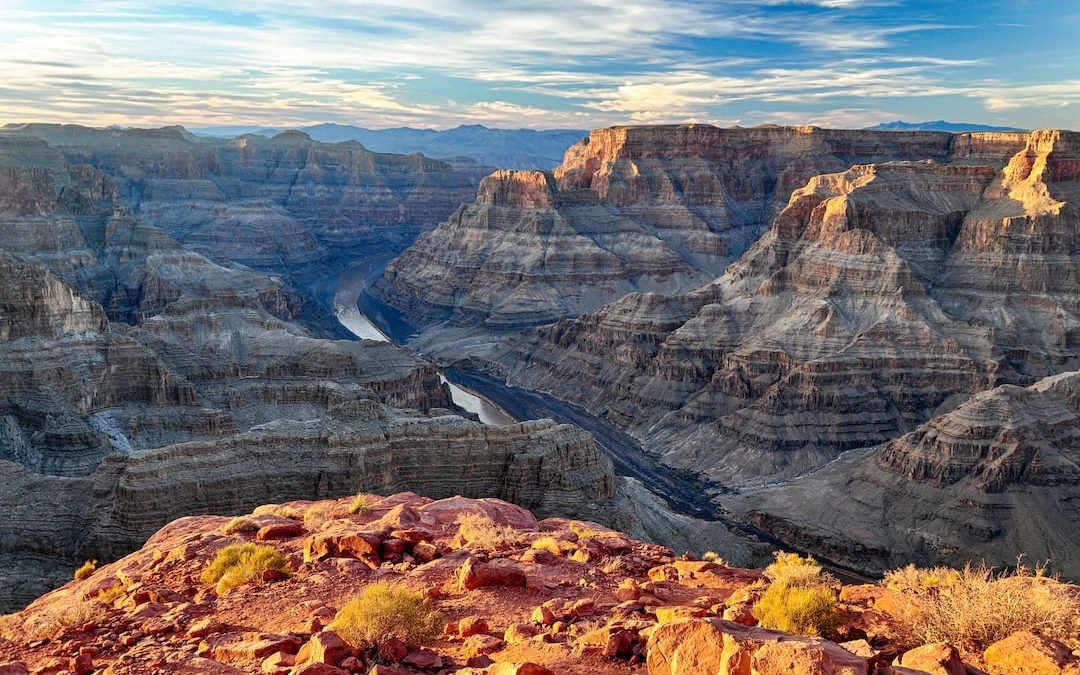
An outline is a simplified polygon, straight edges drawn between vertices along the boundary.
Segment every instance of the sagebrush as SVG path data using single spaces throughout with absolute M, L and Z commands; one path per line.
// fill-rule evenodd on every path
M 789 585 L 783 582 L 771 583 L 761 598 L 753 607 L 753 614 L 762 627 L 798 635 L 831 637 L 841 623 L 841 617 L 837 609 L 837 593 L 833 588 L 821 585 Z
M 201 578 L 204 583 L 213 584 L 218 594 L 222 594 L 242 584 L 261 579 L 263 572 L 269 569 L 274 569 L 288 573 L 287 563 L 283 555 L 273 546 L 246 543 L 231 545 L 221 549 L 202 573 Z
M 1020 564 L 1011 571 L 999 571 L 984 565 L 974 566 L 970 564 L 959 570 L 942 567 L 919 569 L 911 565 L 885 574 L 884 584 L 899 595 L 893 617 L 901 623 L 911 643 L 947 642 L 981 649 L 1018 631 L 1025 630 L 1066 643 L 1075 648 L 1080 645 L 1080 598 L 1070 587 L 1057 583 L 1040 565 L 1033 568 Z
M 353 646 L 362 649 L 371 647 L 395 637 L 411 647 L 420 647 L 436 639 L 441 633 L 445 625 L 444 617 L 432 608 L 426 594 L 403 585 L 382 581 L 370 585 L 340 609 L 328 628 L 335 631 L 344 640 Z

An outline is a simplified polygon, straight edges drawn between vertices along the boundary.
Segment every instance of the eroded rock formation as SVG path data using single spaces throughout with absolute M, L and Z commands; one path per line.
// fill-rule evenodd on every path
M 473 204 L 463 206 L 444 224 L 419 239 L 408 251 L 388 266 L 380 292 L 420 322 L 448 318 L 493 329 L 517 329 L 591 311 L 632 291 L 677 292 L 710 281 L 755 241 L 792 192 L 813 176 L 864 163 L 897 160 L 947 160 L 955 142 L 953 135 L 941 133 L 889 133 L 826 130 L 812 127 L 771 127 L 722 129 L 706 125 L 665 126 L 598 129 L 567 151 L 563 164 L 552 173 L 536 171 L 499 171 L 485 179 Z

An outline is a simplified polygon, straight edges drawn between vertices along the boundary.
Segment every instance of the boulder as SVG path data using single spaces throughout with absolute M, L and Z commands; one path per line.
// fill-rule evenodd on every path
M 323 663 L 335 665 L 351 654 L 352 650 L 334 631 L 324 630 L 313 635 L 307 643 L 300 650 L 295 660 L 299 663 Z
M 751 671 L 756 675 L 787 675 L 794 673 L 809 675 L 867 675 L 867 663 L 832 643 L 821 639 L 794 636 L 717 619 L 690 618 L 678 620 L 659 625 L 651 634 L 648 641 L 647 660 L 649 675 L 745 675 Z
M 526 574 L 512 561 L 501 559 L 494 560 L 486 563 L 478 561 L 474 558 L 469 558 L 459 571 L 458 580 L 462 590 L 473 590 L 480 587 L 491 586 L 525 587 L 527 583 Z
M 1058 675 L 1065 672 L 1066 667 L 1078 660 L 1067 647 L 1056 641 L 1036 635 L 1028 631 L 1019 631 L 989 646 L 984 653 L 984 659 L 987 667 L 993 675 Z M 1080 673 L 1080 666 L 1075 670 Z
M 924 645 L 906 652 L 900 657 L 896 665 L 917 670 L 921 670 L 932 675 L 967 675 L 967 670 L 961 660 L 958 651 L 947 643 L 938 642 Z

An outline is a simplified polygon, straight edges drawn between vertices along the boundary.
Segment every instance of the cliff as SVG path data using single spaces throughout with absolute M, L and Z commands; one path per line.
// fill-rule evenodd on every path
M 388 268 L 380 287 L 382 295 L 420 323 L 446 319 L 496 330 L 512 330 L 590 312 L 633 291 L 674 293 L 688 290 L 715 277 L 758 238 L 795 189 L 817 174 L 844 170 L 854 164 L 900 160 L 947 160 L 956 140 L 951 134 L 926 132 L 897 133 L 828 130 L 811 127 L 718 128 L 706 125 L 602 128 L 569 149 L 555 173 L 499 171 L 485 179 L 474 203 L 460 208 L 444 224 L 424 235 Z

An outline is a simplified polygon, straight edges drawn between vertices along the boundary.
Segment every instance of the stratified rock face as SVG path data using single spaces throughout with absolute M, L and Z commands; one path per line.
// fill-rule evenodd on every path
M 954 139 L 950 134 L 837 131 L 808 127 L 788 128 L 721 129 L 704 124 L 667 127 L 620 127 L 598 130 L 566 152 L 564 163 L 551 174 L 537 171 L 500 171 L 485 179 L 474 203 L 460 208 L 448 221 L 424 236 L 388 267 L 380 289 L 384 296 L 420 320 L 451 318 L 496 329 L 513 329 L 591 311 L 632 291 L 678 292 L 713 279 L 757 238 L 794 190 L 816 174 L 844 170 L 854 164 L 895 160 L 947 160 Z
M 977 392 L 1005 383 L 1021 385 L 1080 366 L 1080 214 L 1076 213 L 1080 135 L 1066 132 L 1038 132 L 1028 135 L 993 134 L 957 138 L 955 163 L 907 162 L 856 166 L 844 172 L 815 177 L 795 192 L 768 232 L 718 280 L 681 296 L 638 294 L 626 297 L 595 314 L 541 328 L 506 359 L 513 380 L 586 405 L 627 425 L 671 463 L 708 472 L 725 483 L 756 482 L 762 476 L 791 476 L 817 467 L 846 449 L 875 445 L 897 437 Z M 1011 140 L 1015 145 L 1006 165 L 983 164 L 1003 157 L 1002 146 Z
M 374 154 L 355 142 L 332 144 L 314 142 L 301 132 L 286 132 L 272 138 L 245 136 L 230 140 L 198 138 L 179 128 L 121 130 L 35 124 L 7 128 L 7 133 L 39 137 L 74 164 L 88 164 L 115 181 L 114 189 L 138 221 L 155 225 L 191 248 L 217 261 L 231 260 L 259 268 L 288 271 L 304 267 L 346 264 L 347 258 L 376 250 L 397 250 L 473 195 L 479 180 L 489 169 L 463 161 L 445 162 L 418 155 Z
M 899 438 L 872 449 L 852 451 L 824 469 L 779 486 L 751 492 L 733 500 L 742 514 L 792 543 L 827 554 L 833 560 L 861 565 L 864 570 L 880 571 L 908 562 L 958 564 L 975 559 L 1002 566 L 1012 565 L 1021 553 L 1031 560 L 1048 561 L 1067 578 L 1080 578 L 1080 510 L 1076 497 L 1080 476 L 1080 373 L 1073 371 L 1042 379 L 1026 388 L 1005 384 L 979 393 L 953 410 L 936 417 Z

